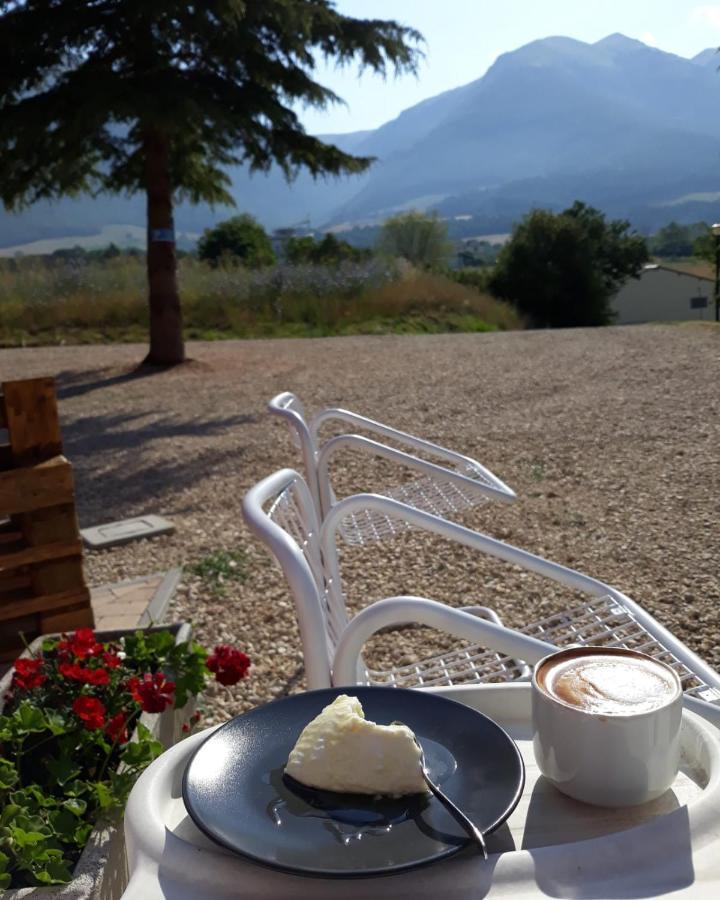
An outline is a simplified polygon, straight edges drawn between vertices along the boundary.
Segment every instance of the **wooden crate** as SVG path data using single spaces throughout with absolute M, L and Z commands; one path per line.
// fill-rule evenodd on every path
M 25 381 L 3 382 L 0 398 L 0 428 L 6 429 L 7 443 L 0 445 L 0 659 L 14 658 L 23 646 L 21 632 L 28 641 L 41 634 L 93 625 L 93 616 L 82 566 L 82 545 L 76 516 L 72 467 L 63 455 L 54 382 L 50 377 Z

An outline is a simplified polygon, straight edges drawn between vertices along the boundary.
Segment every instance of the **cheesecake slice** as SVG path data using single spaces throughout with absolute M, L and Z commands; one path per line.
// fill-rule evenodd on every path
M 366 719 L 360 702 L 357 698 L 341 694 L 304 728 L 288 759 L 285 772 L 305 786 L 337 792 L 398 796 L 428 791 L 421 772 L 420 751 L 414 740 L 413 732 L 406 725 L 379 725 Z

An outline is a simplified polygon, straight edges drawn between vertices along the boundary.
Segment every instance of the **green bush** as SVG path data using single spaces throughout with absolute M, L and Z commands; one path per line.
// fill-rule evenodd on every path
M 322 240 L 318 242 L 311 236 L 305 236 L 291 237 L 287 242 L 284 249 L 284 255 L 287 262 L 293 264 L 304 264 L 327 265 L 339 264 L 343 262 L 360 261 L 369 258 L 372 254 L 369 249 L 359 249 L 354 247 L 346 241 L 338 239 L 333 233 L 329 232 L 324 235 Z
M 198 257 L 214 266 L 223 261 L 235 261 L 251 269 L 272 265 L 276 258 L 270 239 L 260 224 L 251 215 L 243 214 L 227 220 L 210 229 L 206 229 L 198 242 Z
M 428 215 L 415 210 L 389 218 L 384 222 L 378 241 L 378 247 L 381 252 L 390 256 L 403 258 L 418 268 L 429 269 L 437 269 L 446 266 L 453 248 L 448 239 L 447 227 L 435 213 Z
M 558 214 L 543 210 L 532 210 L 514 229 L 510 240 L 503 248 L 488 283 L 490 289 L 497 297 L 511 302 L 537 327 L 563 327 L 605 325 L 612 320 L 610 300 L 624 281 L 631 277 L 637 277 L 648 258 L 648 250 L 643 236 L 629 233 L 629 223 L 621 220 L 607 221 L 601 212 L 577 201 L 573 206 Z

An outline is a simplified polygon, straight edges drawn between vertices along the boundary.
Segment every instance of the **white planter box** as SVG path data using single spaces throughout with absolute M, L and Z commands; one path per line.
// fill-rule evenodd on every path
M 73 880 L 67 884 L 54 886 L 17 888 L 0 892 L 3 900 L 20 900 L 27 897 L 36 900 L 52 900 L 57 897 L 66 900 L 119 900 L 128 883 L 128 874 L 122 817 L 118 815 L 114 818 L 98 822 L 75 867 Z M 182 727 L 194 710 L 196 698 L 191 698 L 181 711 L 170 708 L 159 714 L 142 713 L 140 720 L 167 750 L 182 738 Z M 175 634 L 177 644 L 190 639 L 192 629 L 188 623 L 176 623 L 165 626 L 156 626 L 139 630 L 148 631 L 169 630 Z M 125 629 L 113 631 L 96 631 L 98 641 L 105 642 L 117 639 L 140 629 Z M 3 699 L 11 684 L 12 668 L 0 680 L 0 711 Z M 22 655 L 27 657 L 33 650 L 39 650 L 43 641 L 54 635 L 45 635 L 36 639 Z

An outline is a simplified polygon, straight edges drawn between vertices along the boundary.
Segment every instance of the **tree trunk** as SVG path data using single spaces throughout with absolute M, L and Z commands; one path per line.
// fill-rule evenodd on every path
M 170 140 L 160 132 L 148 130 L 144 137 L 145 175 L 147 202 L 147 268 L 149 292 L 150 332 L 150 350 L 144 362 L 152 365 L 167 366 L 183 363 L 185 356 L 182 327 L 182 315 L 176 275 L 176 261 L 173 216 L 173 203 L 170 167 Z

